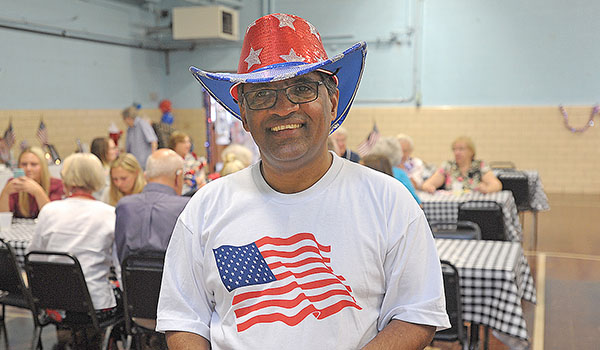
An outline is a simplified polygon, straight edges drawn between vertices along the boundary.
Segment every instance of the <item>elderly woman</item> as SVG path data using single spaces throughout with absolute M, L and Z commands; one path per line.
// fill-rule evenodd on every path
M 24 176 L 17 177 L 9 180 L 0 195 L 0 212 L 13 212 L 15 217 L 30 218 L 36 218 L 41 208 L 51 201 L 60 200 L 63 195 L 63 185 L 61 180 L 50 177 L 48 166 L 42 150 L 36 147 L 30 147 L 22 151 L 18 159 L 18 165 L 24 172 Z
M 398 164 L 402 161 L 403 154 L 401 145 L 397 138 L 393 137 L 381 137 L 373 147 L 369 153 L 369 155 L 382 155 L 388 158 L 391 164 Z M 392 169 L 393 177 L 400 181 L 409 191 L 419 205 L 421 205 L 421 201 L 417 194 L 413 185 L 405 171 L 400 168 L 394 166 Z
M 421 189 L 423 182 L 423 178 L 424 164 L 422 160 L 418 158 L 412 156 L 414 149 L 414 143 L 411 137 L 407 135 L 403 134 L 398 134 L 396 137 L 400 143 L 403 152 L 403 156 L 401 162 L 397 166 L 405 171 L 416 189 Z
M 122 197 L 127 195 L 139 193 L 141 192 L 146 184 L 146 181 L 144 177 L 144 172 L 137 160 L 132 154 L 125 153 L 111 163 L 110 174 L 111 181 L 109 189 L 103 195 L 102 201 L 111 205 L 115 206 Z
M 68 196 L 65 200 L 56 201 L 46 204 L 40 212 L 35 233 L 27 251 L 35 250 L 68 252 L 76 256 L 81 265 L 94 308 L 101 319 L 117 312 L 115 295 L 108 276 L 113 265 L 119 277 L 120 270 L 114 246 L 115 211 L 113 207 L 94 199 L 92 193 L 105 184 L 104 171 L 100 160 L 91 153 L 77 153 L 69 156 L 64 160 L 61 175 Z
M 490 193 L 502 190 L 502 185 L 491 170 L 483 161 L 475 159 L 476 150 L 473 141 L 464 135 L 454 140 L 452 144 L 452 150 L 454 154 L 455 160 L 446 162 L 423 184 L 423 190 L 431 193 L 435 192 L 437 188 L 443 185 L 446 190 L 450 190 L 454 192 L 461 192 L 465 190 L 469 190 L 478 191 L 482 193 Z

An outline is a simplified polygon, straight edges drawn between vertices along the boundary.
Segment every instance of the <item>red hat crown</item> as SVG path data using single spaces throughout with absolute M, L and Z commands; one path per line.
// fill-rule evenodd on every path
M 237 73 L 242 74 L 262 69 L 269 66 L 280 64 L 317 63 L 326 60 L 328 57 L 322 44 L 320 35 L 312 24 L 300 17 L 287 14 L 270 14 L 260 18 L 248 26 L 242 48 Z

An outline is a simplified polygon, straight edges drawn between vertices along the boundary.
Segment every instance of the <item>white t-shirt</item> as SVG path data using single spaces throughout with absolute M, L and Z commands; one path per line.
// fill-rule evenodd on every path
M 117 276 L 120 277 L 120 267 L 114 247 L 115 208 L 99 201 L 74 197 L 48 203 L 43 207 L 39 214 L 35 233 L 27 251 L 37 250 L 63 252 L 68 252 L 76 256 L 80 263 L 95 310 L 108 308 L 116 306 L 113 290 L 108 278 L 111 266 L 115 266 Z
M 415 323 L 448 327 L 440 265 L 433 239 L 423 213 L 404 186 L 393 178 L 334 156 L 334 161 L 327 173 L 309 189 L 295 194 L 282 194 L 271 189 L 260 174 L 260 163 L 204 186 L 191 200 L 179 218 L 168 248 L 158 309 L 157 331 L 185 331 L 198 334 L 210 340 L 213 349 L 356 349 L 368 343 L 392 318 Z

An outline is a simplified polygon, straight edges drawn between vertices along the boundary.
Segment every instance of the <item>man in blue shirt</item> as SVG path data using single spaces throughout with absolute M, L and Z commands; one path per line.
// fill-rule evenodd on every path
M 165 252 L 178 216 L 187 204 L 189 197 L 181 197 L 183 181 L 183 159 L 176 153 L 169 149 L 158 149 L 148 159 L 145 173 L 148 182 L 141 193 L 123 197 L 116 206 L 116 216 L 115 239 L 118 256 L 121 262 L 131 253 Z
M 125 123 L 128 127 L 126 139 L 126 152 L 131 153 L 134 155 L 142 167 L 145 168 L 146 162 L 151 153 L 158 148 L 158 140 L 153 128 L 148 122 L 138 116 L 138 108 L 131 106 L 122 111 L 122 116 Z

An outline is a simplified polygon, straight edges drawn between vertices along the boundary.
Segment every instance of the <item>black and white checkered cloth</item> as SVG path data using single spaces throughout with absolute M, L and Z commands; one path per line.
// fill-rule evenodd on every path
M 521 298 L 536 303 L 536 292 L 535 287 L 528 263 L 522 251 L 521 244 L 513 242 L 473 240 L 435 239 L 440 259 L 449 261 L 457 267 L 459 271 L 464 320 L 488 326 L 511 336 L 528 340 L 526 325 L 521 304 Z
M 433 221 L 445 221 L 456 222 L 458 219 L 458 207 L 460 203 L 470 201 L 496 201 L 502 208 L 506 233 L 510 240 L 518 242 L 522 241 L 522 231 L 517 210 L 513 196 L 510 191 L 504 191 L 487 194 L 483 194 L 479 192 L 472 192 L 458 196 L 446 191 L 438 191 L 433 194 L 422 192 L 417 192 L 423 204 L 423 209 L 428 220 Z
M 13 219 L 13 222 L 9 230 L 0 231 L 0 238 L 4 239 L 7 243 L 11 245 L 15 253 L 17 261 L 22 265 L 24 264 L 24 256 L 35 231 L 35 225 L 37 220 L 19 219 Z
M 503 177 L 509 177 L 514 174 L 515 177 L 520 176 L 521 173 L 524 173 L 527 177 L 528 180 L 529 204 L 533 211 L 545 211 L 550 209 L 549 203 L 540 178 L 538 171 L 534 170 L 524 170 L 517 172 L 509 170 L 497 169 L 493 171 L 498 177 L 501 173 Z

